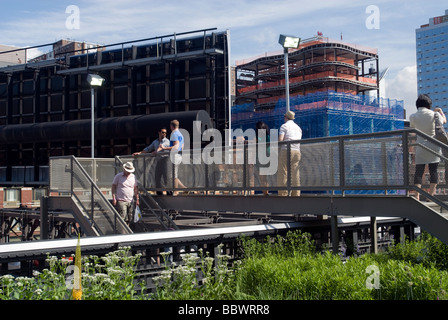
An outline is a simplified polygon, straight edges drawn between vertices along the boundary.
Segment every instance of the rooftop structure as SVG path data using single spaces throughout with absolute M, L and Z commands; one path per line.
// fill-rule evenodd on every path
M 20 51 L 17 51 L 19 48 L 12 46 L 0 45 L 0 67 L 3 67 L 13 65 L 21 64 L 25 62 L 25 53 Z
M 59 57 L 63 56 L 68 57 L 75 55 L 80 55 L 90 53 L 98 50 L 102 51 L 105 47 L 100 45 L 84 42 L 75 41 L 63 39 L 52 44 L 52 49 L 48 52 L 38 56 L 30 60 L 35 62 L 38 61 L 55 59 L 55 57 Z

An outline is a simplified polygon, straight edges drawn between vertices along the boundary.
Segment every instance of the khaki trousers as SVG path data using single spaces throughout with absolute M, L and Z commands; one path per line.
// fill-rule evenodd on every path
M 301 158 L 301 152 L 298 150 L 291 150 L 290 152 L 291 156 L 290 160 L 291 182 L 291 187 L 300 186 L 300 177 L 299 166 Z M 287 149 L 280 149 L 279 158 L 278 172 L 277 177 L 277 182 L 279 187 L 287 185 L 288 164 L 287 159 Z M 279 196 L 288 196 L 288 191 L 286 190 L 279 190 Z M 300 190 L 292 190 L 291 193 L 292 196 L 300 196 Z

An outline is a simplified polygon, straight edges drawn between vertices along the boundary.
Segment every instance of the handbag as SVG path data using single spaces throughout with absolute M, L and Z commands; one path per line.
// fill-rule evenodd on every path
M 443 143 L 448 144 L 448 136 L 441 121 L 437 112 L 436 112 L 434 116 L 435 126 L 435 139 L 436 139 Z
M 134 212 L 134 223 L 136 223 L 140 220 L 142 216 L 140 207 L 138 206 L 136 206 Z

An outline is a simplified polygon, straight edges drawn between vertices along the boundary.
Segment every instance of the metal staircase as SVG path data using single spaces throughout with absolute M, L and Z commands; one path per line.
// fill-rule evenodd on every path
M 69 209 L 85 233 L 90 236 L 98 236 L 114 234 L 129 234 L 133 232 L 127 225 L 104 194 L 104 190 L 100 189 L 80 162 L 72 155 L 67 157 L 59 157 L 50 159 L 50 192 L 57 192 L 61 195 L 70 195 L 65 197 L 65 208 Z M 92 167 L 96 164 L 92 161 Z

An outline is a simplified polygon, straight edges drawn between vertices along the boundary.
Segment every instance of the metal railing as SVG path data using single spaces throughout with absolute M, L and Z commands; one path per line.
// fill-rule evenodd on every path
M 257 162 L 260 148 L 264 152 L 265 145 L 261 144 L 244 143 L 226 147 L 209 145 L 202 149 L 184 150 L 181 155 L 182 160 L 178 165 L 174 165 L 169 153 L 156 155 L 118 156 L 114 159 L 98 159 L 66 157 L 50 158 L 50 191 L 70 194 L 87 214 L 93 226 L 100 230 L 100 234 L 123 233 L 118 229 L 128 228 L 119 216 L 107 198 L 114 175 L 120 170 L 123 162 L 132 161 L 136 169 L 135 174 L 139 182 L 140 192 L 148 198 L 143 204 L 163 223 L 171 224 L 171 220 L 167 218 L 167 214 L 151 196 L 157 193 L 169 192 L 194 193 L 203 195 L 227 194 L 248 195 L 260 193 L 267 189 L 272 195 L 285 189 L 289 194 L 295 190 L 300 190 L 301 195 L 327 195 L 342 196 L 349 195 L 372 196 L 378 195 L 399 196 L 409 196 L 411 192 L 419 193 L 447 210 L 443 197 L 446 193 L 447 182 L 444 175 L 447 160 L 448 146 L 415 129 L 407 129 L 386 132 L 306 139 L 291 142 L 270 142 L 268 162 L 263 167 L 271 172 L 265 175 Z M 428 185 L 428 171 L 424 175 L 423 185 L 420 189 L 414 185 L 415 160 L 415 151 L 418 147 L 439 156 L 441 160 L 439 171 L 440 181 L 435 197 L 429 194 L 424 190 Z M 289 156 L 293 143 L 300 143 L 301 159 L 299 165 L 300 183 L 294 184 L 292 177 L 292 168 L 294 164 L 287 155 L 287 175 L 286 184 L 278 181 L 279 151 L 284 147 Z M 175 187 L 175 175 L 186 188 Z M 98 216 L 103 218 L 100 224 Z
M 50 158 L 50 192 L 55 192 L 61 195 L 70 195 L 82 213 L 99 235 L 123 233 L 132 233 L 132 232 L 117 212 L 106 196 L 110 190 L 115 171 L 115 164 L 114 159 L 79 159 L 72 156 Z
M 145 189 L 152 192 L 163 191 L 194 191 L 206 194 L 220 192 L 242 194 L 253 194 L 267 189 L 271 192 L 300 190 L 304 194 L 308 193 L 341 194 L 368 194 L 408 195 L 409 191 L 416 191 L 434 200 L 424 189 L 415 187 L 413 183 L 415 167 L 415 148 L 421 148 L 438 155 L 441 160 L 439 168 L 440 181 L 438 194 L 444 194 L 446 183 L 444 176 L 445 163 L 448 159 L 443 156 L 441 150 L 448 151 L 448 146 L 415 129 L 407 129 L 385 132 L 306 139 L 298 141 L 274 143 L 270 144 L 270 162 L 266 167 L 279 160 L 278 152 L 282 147 L 287 149 L 289 159 L 291 144 L 300 142 L 301 160 L 299 166 L 300 184 L 294 185 L 291 178 L 291 168 L 287 172 L 287 184 L 278 183 L 278 169 L 267 175 L 261 174 L 256 160 L 258 147 L 263 149 L 263 144 L 254 145 L 250 143 L 238 144 L 231 147 L 209 146 L 200 150 L 183 150 L 182 161 L 178 166 L 178 178 L 186 188 L 175 188 L 174 177 L 175 166 L 167 153 L 162 156 L 141 155 L 135 157 L 129 156 L 120 156 L 123 162 L 132 160 L 136 168 L 136 174 Z M 426 171 L 423 184 L 427 186 L 428 175 Z

